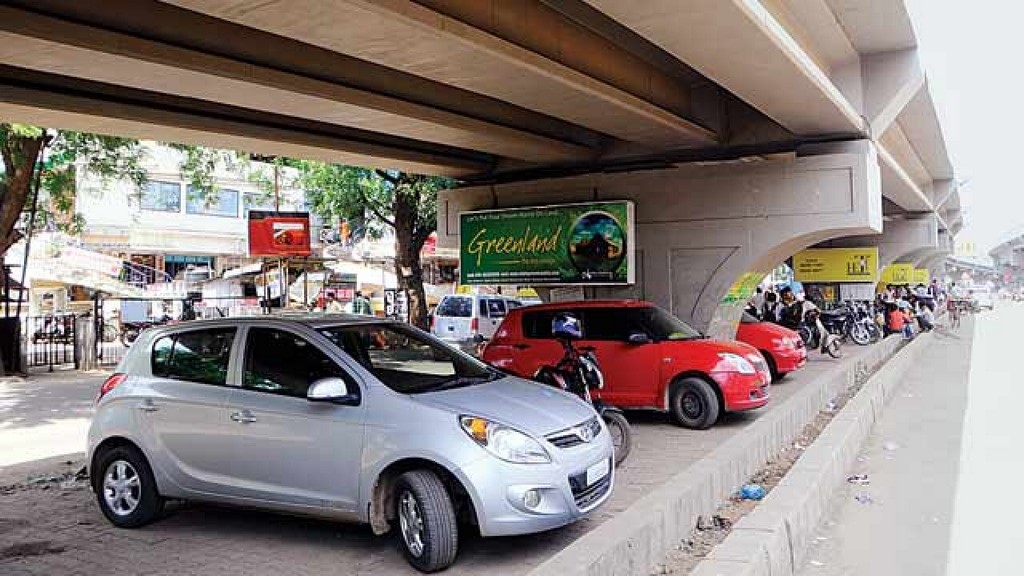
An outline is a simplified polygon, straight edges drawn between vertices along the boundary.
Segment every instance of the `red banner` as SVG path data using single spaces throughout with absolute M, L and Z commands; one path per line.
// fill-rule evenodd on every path
M 309 215 L 305 212 L 283 212 L 249 211 L 248 240 L 249 256 L 309 256 L 311 252 Z

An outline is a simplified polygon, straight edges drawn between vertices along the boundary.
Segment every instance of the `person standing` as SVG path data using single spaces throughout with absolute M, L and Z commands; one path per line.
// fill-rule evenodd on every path
M 780 313 L 780 325 L 794 330 L 798 329 L 803 320 L 803 306 L 801 302 L 797 300 L 791 288 L 787 286 L 781 290 L 782 307 Z
M 372 306 L 368 298 L 365 297 L 361 291 L 356 291 L 354 299 L 352 303 L 352 313 L 360 315 L 373 315 Z

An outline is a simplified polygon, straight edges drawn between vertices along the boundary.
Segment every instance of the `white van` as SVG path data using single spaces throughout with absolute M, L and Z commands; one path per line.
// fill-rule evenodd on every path
M 431 323 L 431 333 L 445 341 L 461 344 L 469 344 L 479 337 L 490 339 L 494 334 L 509 310 L 521 306 L 521 302 L 517 299 L 499 295 L 474 295 L 452 294 L 443 297 L 433 312 Z

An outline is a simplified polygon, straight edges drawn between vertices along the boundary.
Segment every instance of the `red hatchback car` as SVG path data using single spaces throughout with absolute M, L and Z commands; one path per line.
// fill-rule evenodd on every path
M 769 401 L 770 371 L 758 350 L 744 343 L 711 340 L 662 309 L 648 302 L 624 300 L 608 301 L 565 302 L 530 306 L 510 311 L 482 353 L 484 361 L 525 378 L 532 378 L 543 365 L 556 365 L 563 353 L 561 346 L 551 335 L 552 320 L 557 313 L 571 312 L 581 320 L 583 336 L 576 346 L 594 350 L 605 378 L 605 386 L 599 395 L 606 403 L 623 408 L 645 408 L 669 411 L 680 426 L 697 429 L 709 429 L 723 412 L 750 410 L 763 406 Z
M 771 372 L 774 382 L 789 373 L 798 370 L 807 363 L 807 352 L 803 341 L 797 333 L 785 327 L 769 322 L 763 322 L 745 311 L 738 327 L 736 339 L 757 348 L 765 359 Z

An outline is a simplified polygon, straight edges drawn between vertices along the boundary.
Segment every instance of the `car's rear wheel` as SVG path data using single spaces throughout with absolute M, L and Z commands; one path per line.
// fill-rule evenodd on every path
M 136 447 L 124 445 L 105 450 L 97 456 L 93 470 L 93 486 L 99 506 L 105 517 L 114 525 L 123 528 L 133 528 L 142 526 L 154 520 L 162 511 L 164 502 L 158 493 L 151 469 L 143 454 Z
M 406 557 L 412 566 L 423 572 L 433 572 L 445 569 L 454 562 L 458 547 L 458 529 L 455 511 L 449 492 L 436 474 L 428 470 L 414 470 L 401 475 L 396 482 L 395 503 L 399 526 L 398 534 Z
M 718 420 L 720 408 L 717 396 L 711 385 L 702 379 L 694 377 L 688 377 L 680 380 L 673 384 L 670 396 L 669 408 L 672 415 L 678 424 L 684 427 L 692 429 L 708 429 Z

